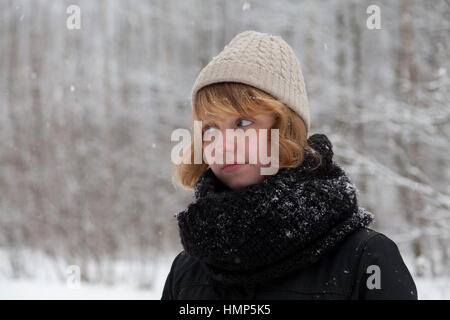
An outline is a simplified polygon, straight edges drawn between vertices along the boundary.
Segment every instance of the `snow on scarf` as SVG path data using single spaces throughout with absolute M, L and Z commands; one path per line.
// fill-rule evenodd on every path
M 373 215 L 357 204 L 357 189 L 339 165 L 333 161 L 332 144 L 325 134 L 314 134 L 307 139 L 311 147 L 322 155 L 322 163 L 316 170 L 310 170 L 319 164 L 308 151 L 301 165 L 294 168 L 282 168 L 274 175 L 267 176 L 262 182 L 237 190 L 232 190 L 225 186 L 213 173 L 210 168 L 204 172 L 197 182 L 194 191 L 195 200 L 184 210 L 176 215 L 178 222 L 182 245 L 187 253 L 201 261 L 213 280 L 225 285 L 252 285 L 267 280 L 283 276 L 315 263 L 323 255 L 338 245 L 349 234 L 361 227 L 369 225 L 373 219 Z

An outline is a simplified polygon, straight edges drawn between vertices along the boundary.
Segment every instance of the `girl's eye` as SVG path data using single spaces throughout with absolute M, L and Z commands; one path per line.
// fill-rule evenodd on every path
M 252 121 L 244 119 L 240 119 L 238 122 L 238 124 L 241 123 L 243 123 L 242 126 L 247 126 L 253 123 Z M 248 124 L 245 124 L 246 123 Z
M 208 125 L 206 125 L 204 129 L 204 132 L 208 131 L 210 129 L 215 129 L 215 127 Z
M 238 126 L 242 126 L 244 127 L 253 124 L 253 121 L 252 121 L 245 119 L 239 119 L 237 122 Z M 211 129 L 216 129 L 215 127 L 210 125 L 206 125 L 203 130 L 203 132 L 205 132 Z

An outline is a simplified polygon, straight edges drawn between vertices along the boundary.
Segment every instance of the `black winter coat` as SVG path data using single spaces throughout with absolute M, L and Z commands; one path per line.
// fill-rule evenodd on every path
M 227 300 L 238 299 L 270 300 L 309 299 L 417 299 L 417 292 L 415 284 L 399 252 L 397 245 L 388 237 L 367 227 L 362 227 L 346 237 L 344 241 L 314 264 L 287 276 L 249 287 L 229 287 L 221 286 L 216 282 L 212 282 L 201 261 L 192 257 L 184 250 L 175 257 L 166 281 L 161 300 L 208 300 L 223 299 Z M 375 281 L 378 275 L 379 282 Z

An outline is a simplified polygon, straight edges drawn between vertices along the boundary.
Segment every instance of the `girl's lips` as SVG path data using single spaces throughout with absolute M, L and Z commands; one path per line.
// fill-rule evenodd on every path
M 229 172 L 237 170 L 245 165 L 246 164 L 235 164 L 231 165 L 226 165 L 223 169 L 224 172 Z

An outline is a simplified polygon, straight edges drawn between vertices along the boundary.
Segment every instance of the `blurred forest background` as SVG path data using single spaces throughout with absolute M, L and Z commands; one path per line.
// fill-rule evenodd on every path
M 83 280 L 114 283 L 118 276 L 117 262 L 131 262 L 135 271 L 126 273 L 144 286 L 152 284 L 146 268 L 166 254 L 174 256 L 181 248 L 176 221 L 173 215 L 184 208 L 192 199 L 192 193 L 173 185 L 171 177 L 171 133 L 175 128 L 189 128 L 191 88 L 198 73 L 237 33 L 250 29 L 282 36 L 294 49 L 301 63 L 310 101 L 312 122 L 311 133 L 320 132 L 327 134 L 334 145 L 336 157 L 359 189 L 359 204 L 376 214 L 374 228 L 395 239 L 414 276 L 450 276 L 450 176 L 449 171 L 450 101 L 450 2 L 445 0 L 426 1 L 286 0 L 231 1 L 209 0 L 57 0 L 0 0 L 0 276 L 12 278 L 33 277 L 39 269 L 39 260 L 30 259 L 30 252 L 51 261 L 54 272 L 64 279 L 66 265 L 80 265 Z M 73 3 L 81 8 L 81 30 L 68 30 L 66 8 Z M 368 5 L 380 6 L 381 28 L 372 30 L 366 26 Z

